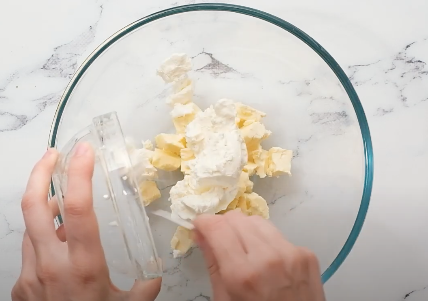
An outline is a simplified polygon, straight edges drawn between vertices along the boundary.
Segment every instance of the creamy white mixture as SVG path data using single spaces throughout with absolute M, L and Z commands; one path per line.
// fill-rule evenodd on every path
M 187 162 L 190 169 L 190 174 L 185 176 L 185 180 L 178 182 L 170 191 L 171 208 L 173 213 L 184 219 L 193 219 L 200 213 L 216 213 L 227 208 L 229 204 L 235 197 L 238 190 L 238 183 L 241 172 L 248 159 L 246 145 L 235 122 L 236 110 L 233 100 L 222 99 L 204 111 L 197 114 L 192 122 L 187 126 L 185 134 L 187 145 L 194 153 L 196 158 Z

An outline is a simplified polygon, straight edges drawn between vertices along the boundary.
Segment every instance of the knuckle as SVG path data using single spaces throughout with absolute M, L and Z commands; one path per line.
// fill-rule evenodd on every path
M 73 270 L 73 275 L 77 281 L 83 284 L 86 284 L 95 283 L 99 277 L 99 276 L 102 272 L 93 267 L 85 266 L 80 266 L 74 265 Z
M 24 301 L 24 300 L 21 296 L 20 292 L 17 292 L 15 288 L 16 287 L 14 287 L 11 292 L 11 300 L 14 301 Z
M 20 284 L 19 282 L 13 286 L 11 293 L 11 297 L 12 301 L 20 301 L 24 300 L 23 298 L 23 294 L 22 290 L 20 286 Z
M 301 258 L 310 264 L 313 265 L 315 264 L 318 265 L 318 259 L 314 252 L 306 248 L 302 247 L 299 248 Z
M 34 205 L 33 199 L 31 195 L 30 194 L 26 192 L 23 196 L 21 202 L 21 210 L 24 212 L 26 212 L 31 209 Z
M 237 267 L 231 264 L 227 269 L 222 269 L 222 274 L 224 274 L 224 281 L 225 285 L 229 286 L 230 289 L 236 289 L 243 290 L 241 289 L 250 290 L 254 290 L 259 282 L 260 272 L 253 268 L 241 266 Z
M 264 267 L 267 270 L 277 270 L 277 269 L 282 267 L 283 265 L 283 261 L 279 254 L 273 253 L 266 257 Z
M 259 273 L 255 272 L 257 271 L 252 270 L 242 275 L 241 276 L 239 279 L 239 285 L 240 285 L 246 290 L 254 290 L 257 286 L 259 282 Z
M 70 200 L 69 198 L 68 202 L 64 202 L 64 210 L 68 215 L 73 216 L 84 216 L 87 210 L 84 205 L 80 202 L 75 200 Z
M 49 284 L 54 283 L 58 281 L 58 273 L 55 267 L 49 264 L 41 264 L 43 265 L 39 265 L 36 269 L 36 275 L 39 282 L 43 284 Z
M 22 275 L 19 280 L 20 286 L 28 290 L 32 290 L 37 287 L 38 283 L 37 279 L 35 277 L 31 277 L 25 276 Z

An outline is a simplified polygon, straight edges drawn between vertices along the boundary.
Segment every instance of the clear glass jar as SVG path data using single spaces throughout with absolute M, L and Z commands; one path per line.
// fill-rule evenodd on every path
M 90 125 L 79 132 L 60 151 L 60 156 L 53 177 L 53 188 L 59 204 L 61 215 L 64 216 L 64 197 L 67 191 L 67 172 L 70 158 L 77 144 L 84 141 L 91 144 L 95 151 L 96 158 L 93 179 L 93 194 L 94 208 L 98 222 L 102 244 L 109 268 L 115 272 L 137 279 L 150 279 L 162 276 L 162 269 L 157 253 L 145 208 L 143 202 L 129 153 L 129 147 L 126 142 L 116 113 L 114 112 L 95 117 Z

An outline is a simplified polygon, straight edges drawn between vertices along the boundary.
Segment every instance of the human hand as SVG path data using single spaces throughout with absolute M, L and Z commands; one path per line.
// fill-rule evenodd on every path
M 258 216 L 248 217 L 237 211 L 232 211 L 222 215 L 201 215 L 194 221 L 195 229 L 195 240 L 203 252 L 210 276 L 213 289 L 214 301 L 321 301 L 325 301 L 318 261 L 314 254 L 308 250 L 293 245 L 284 239 L 281 233 L 268 221 Z
M 71 159 L 68 172 L 68 190 L 64 200 L 64 216 L 65 224 L 56 230 L 52 219 L 60 213 L 55 199 L 46 202 L 51 178 L 59 154 L 53 149 L 48 150 L 42 159 L 35 165 L 28 182 L 26 191 L 22 199 L 22 210 L 26 227 L 22 247 L 22 269 L 21 274 L 12 291 L 12 301 L 63 301 L 68 300 L 91 301 L 153 301 L 160 291 L 161 278 L 148 281 L 137 281 L 130 292 L 121 291 L 112 284 L 101 243 L 97 221 L 93 208 L 92 191 L 92 178 L 94 166 L 94 152 L 88 144 L 83 143 L 78 146 L 75 153 Z

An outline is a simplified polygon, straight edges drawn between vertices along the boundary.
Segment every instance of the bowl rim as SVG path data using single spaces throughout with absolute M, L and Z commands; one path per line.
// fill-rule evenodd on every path
M 317 42 L 306 33 L 290 23 L 280 18 L 265 12 L 253 8 L 231 4 L 221 3 L 205 3 L 201 4 L 192 4 L 174 7 L 159 11 L 142 18 L 122 28 L 107 39 L 94 50 L 86 59 L 76 71 L 65 90 L 58 104 L 51 127 L 48 144 L 48 147 L 56 147 L 56 137 L 63 113 L 69 98 L 80 79 L 93 62 L 106 50 L 117 41 L 129 33 L 150 22 L 166 17 L 187 12 L 204 11 L 216 11 L 238 13 L 259 19 L 268 22 L 285 30 L 299 39 L 306 44 L 319 55 L 332 70 L 340 81 L 352 103 L 360 128 L 362 136 L 364 150 L 365 168 L 365 175 L 363 192 L 358 212 L 351 230 L 345 243 L 331 264 L 321 275 L 322 282 L 326 283 L 338 269 L 347 257 L 352 249 L 362 229 L 369 206 L 373 183 L 374 168 L 373 149 L 371 137 L 367 119 L 357 93 L 343 70 L 331 55 Z M 55 194 L 51 185 L 51 195 Z

